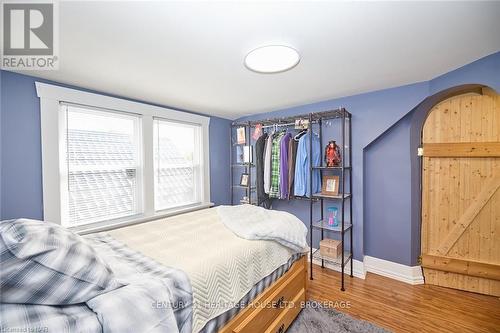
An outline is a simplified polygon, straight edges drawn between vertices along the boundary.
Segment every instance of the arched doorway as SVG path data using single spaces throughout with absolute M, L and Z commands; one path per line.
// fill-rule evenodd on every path
M 486 294 L 500 296 L 500 96 L 486 87 L 481 94 L 463 94 L 446 99 L 433 107 L 424 123 L 422 135 L 423 149 L 422 192 L 422 219 L 421 242 L 422 264 L 426 283 Z

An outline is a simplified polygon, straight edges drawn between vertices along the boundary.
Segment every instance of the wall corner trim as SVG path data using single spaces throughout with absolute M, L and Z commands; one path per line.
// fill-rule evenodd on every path
M 423 284 L 424 282 L 421 266 L 408 266 L 393 262 L 369 256 L 365 256 L 363 262 L 365 271 L 383 276 L 397 280 L 408 284 L 415 285 Z
M 355 259 L 353 261 L 353 275 L 358 278 L 365 279 L 368 272 L 386 277 L 409 284 L 414 285 L 424 284 L 424 281 L 421 266 L 408 266 L 393 262 L 369 256 L 364 256 L 364 260 L 360 261 Z M 325 267 L 335 271 L 340 272 L 340 267 L 337 265 L 332 265 L 326 262 L 325 263 Z M 320 266 L 321 264 L 321 260 L 313 258 L 313 264 Z M 345 270 L 346 274 L 350 274 L 350 265 L 347 265 Z M 314 252 L 316 249 L 312 248 Z
M 353 260 L 353 276 L 358 278 L 365 279 L 366 275 L 366 272 L 364 268 L 364 263 L 361 261 L 354 259 Z M 325 261 L 325 267 L 332 270 L 339 272 L 341 271 L 340 267 L 337 265 L 332 265 Z M 313 264 L 321 266 L 321 260 L 313 258 Z M 345 266 L 345 272 L 346 274 L 350 274 L 350 265 Z M 309 262 L 311 258 L 307 255 L 308 259 Z M 313 248 L 313 252 L 317 249 Z

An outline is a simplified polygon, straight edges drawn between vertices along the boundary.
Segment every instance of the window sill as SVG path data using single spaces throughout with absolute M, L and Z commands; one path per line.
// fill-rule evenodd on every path
M 184 207 L 167 211 L 160 212 L 154 215 L 145 217 L 143 216 L 128 218 L 125 220 L 119 220 L 111 222 L 102 222 L 91 225 L 87 225 L 74 227 L 71 227 L 68 229 L 78 234 L 82 235 L 110 230 L 151 221 L 159 219 L 178 215 L 208 208 L 213 207 L 214 203 L 209 202 L 192 206 Z

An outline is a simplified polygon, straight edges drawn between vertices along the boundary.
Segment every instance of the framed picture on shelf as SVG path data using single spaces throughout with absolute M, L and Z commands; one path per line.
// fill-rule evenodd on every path
M 239 164 L 243 164 L 244 162 L 244 157 L 243 146 L 237 146 L 236 149 L 236 163 Z
M 237 146 L 236 149 L 236 163 L 240 164 L 247 163 L 252 163 L 252 146 Z
M 252 156 L 253 158 L 252 147 L 253 146 L 243 146 L 243 159 L 244 163 L 252 163 L 253 161 Z
M 244 187 L 248 186 L 249 174 L 243 173 L 241 176 L 240 181 L 240 185 L 242 186 L 246 186 Z
M 340 179 L 339 176 L 325 175 L 324 175 L 322 179 L 322 189 L 321 193 L 325 195 L 334 195 L 334 196 L 338 195 L 339 191 L 339 183 Z
M 245 144 L 246 142 L 245 127 L 238 127 L 236 131 L 237 137 L 237 144 Z

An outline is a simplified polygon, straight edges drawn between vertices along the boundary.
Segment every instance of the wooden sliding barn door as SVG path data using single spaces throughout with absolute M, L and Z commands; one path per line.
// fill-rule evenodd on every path
M 422 266 L 424 270 L 425 283 L 492 295 L 500 296 L 500 103 L 500 96 L 485 88 L 482 95 L 474 94 L 459 95 L 441 102 L 432 109 L 424 125 L 423 132 L 422 220 Z

